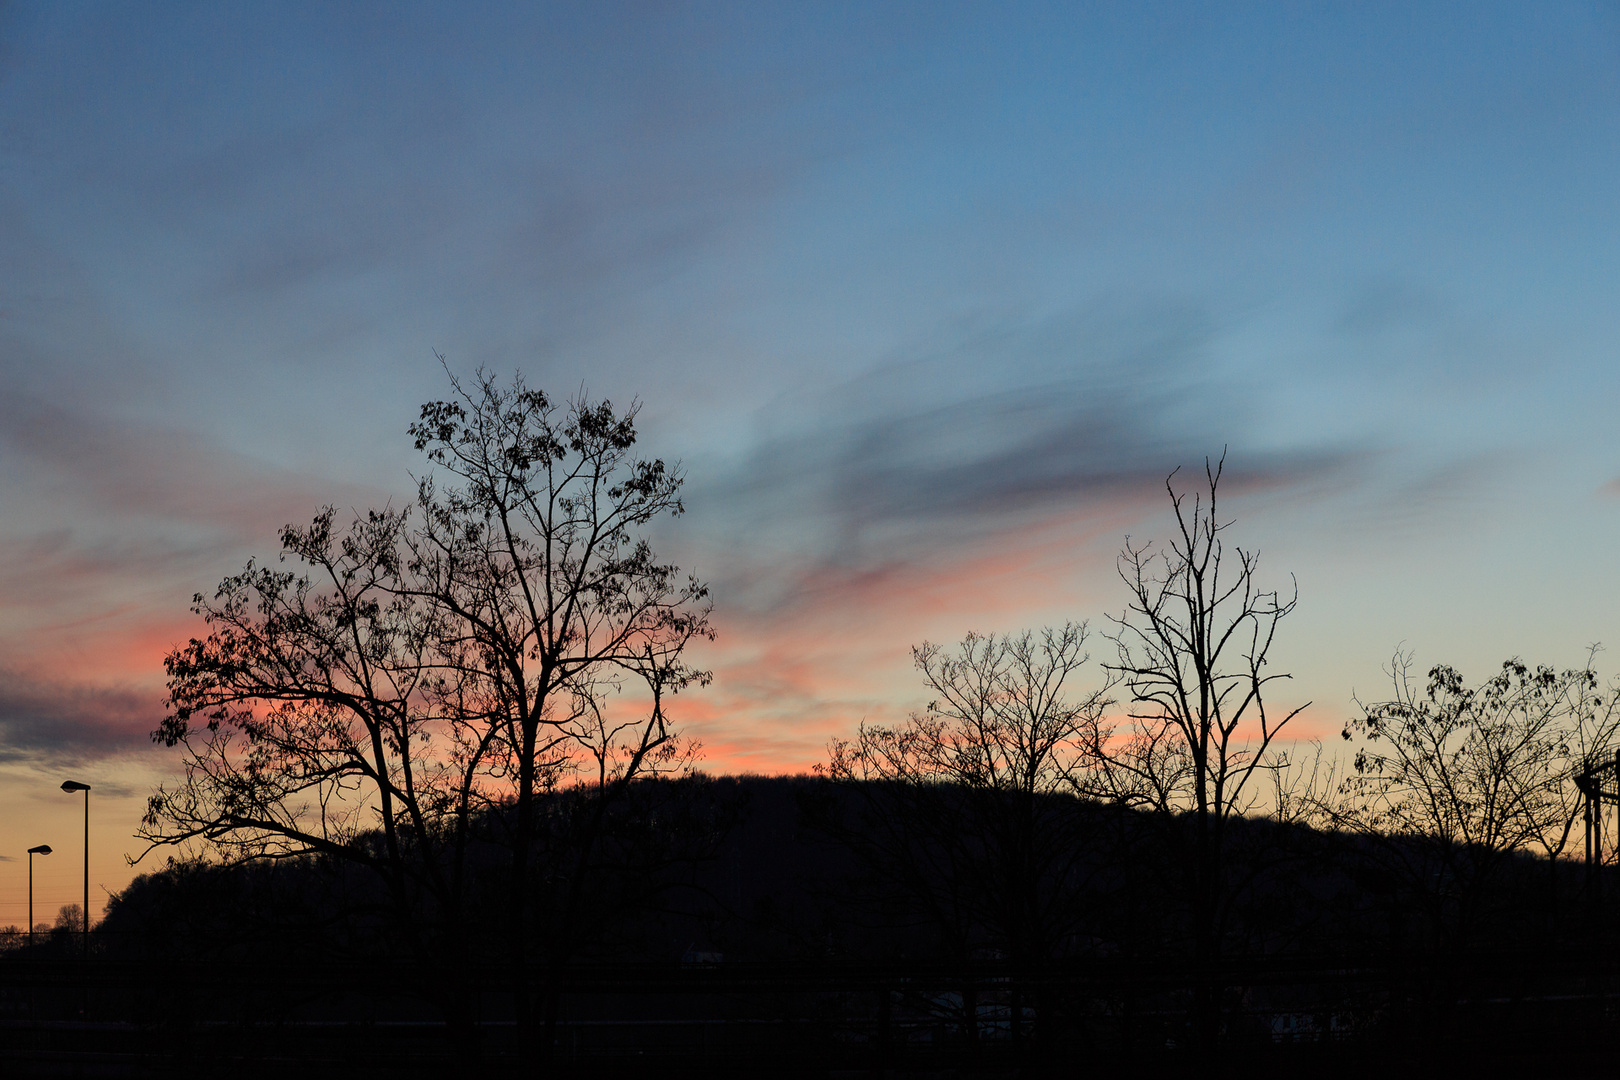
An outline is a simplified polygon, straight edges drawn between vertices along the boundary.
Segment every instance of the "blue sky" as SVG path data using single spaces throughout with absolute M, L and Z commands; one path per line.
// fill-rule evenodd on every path
M 1612 5 L 483 5 L 35 5 L 0 14 L 0 819 L 0 856 L 14 857 L 72 816 L 55 783 L 68 770 L 98 785 L 100 881 L 116 889 L 143 791 L 175 764 L 145 741 L 160 712 L 162 653 L 193 631 L 186 604 L 325 502 L 355 508 L 408 497 L 417 461 L 403 430 L 452 369 L 517 369 L 553 392 L 641 398 L 645 447 L 687 466 L 691 510 L 659 543 L 715 585 L 715 686 L 683 704 L 713 768 L 804 769 L 860 718 L 890 719 L 919 704 L 909 644 L 1117 612 L 1124 600 L 1112 564 L 1122 538 L 1163 532 L 1165 474 L 1229 446 L 1234 534 L 1302 596 L 1279 649 L 1310 709 L 1300 732 L 1331 736 L 1399 643 L 1482 676 L 1506 656 L 1569 665 L 1615 632 L 1617 268 L 1620 254 L 1620 15 Z

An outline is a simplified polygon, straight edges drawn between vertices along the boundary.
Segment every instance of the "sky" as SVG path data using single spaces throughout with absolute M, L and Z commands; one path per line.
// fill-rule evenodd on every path
M 1484 678 L 1506 657 L 1574 667 L 1595 642 L 1620 646 L 1620 432 L 1613 418 L 1620 393 L 1620 11 L 1614 4 L 753 4 L 19 5 L 0 7 L 0 925 L 25 921 L 27 847 L 53 845 L 36 864 L 36 918 L 80 896 L 83 808 L 60 780 L 90 783 L 92 908 L 163 856 L 127 865 L 146 795 L 179 765 L 148 738 L 163 713 L 163 655 L 201 629 L 188 604 L 327 503 L 347 511 L 408 501 L 424 464 L 404 432 L 420 404 L 447 394 L 446 372 L 516 371 L 552 393 L 639 401 L 642 448 L 685 467 L 688 514 L 655 530 L 659 550 L 711 583 L 718 640 L 695 657 L 715 678 L 675 708 L 712 771 L 806 771 L 860 721 L 892 722 L 924 703 L 911 645 L 1085 619 L 1099 636 L 1127 600 L 1114 563 L 1122 542 L 1167 535 L 1166 475 L 1226 452 L 1230 539 L 1261 552 L 1261 581 L 1300 593 L 1273 652 L 1280 704 L 1311 703 L 1292 732 L 1331 743 L 1357 700 L 1378 700 L 1395 649 Z

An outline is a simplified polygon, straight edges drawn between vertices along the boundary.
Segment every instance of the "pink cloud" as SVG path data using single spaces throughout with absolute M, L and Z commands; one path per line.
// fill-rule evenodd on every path
M 704 705 L 682 704 L 682 716 L 705 746 L 705 768 L 799 773 L 824 760 L 827 740 L 851 735 L 860 721 L 894 722 L 922 704 L 923 693 L 911 663 L 910 648 L 926 639 L 954 641 L 969 630 L 1006 632 L 1024 629 L 1028 612 L 1068 608 L 1056 619 L 1096 617 L 1102 613 L 1086 603 L 1076 565 L 1140 509 L 1136 500 L 1121 501 L 1086 514 L 1073 513 L 1008 527 L 983 542 L 919 559 L 862 567 L 819 565 L 799 570 L 769 606 L 726 608 L 723 587 L 716 619 L 719 641 L 701 650 L 695 661 L 714 668 L 714 686 L 693 696 Z

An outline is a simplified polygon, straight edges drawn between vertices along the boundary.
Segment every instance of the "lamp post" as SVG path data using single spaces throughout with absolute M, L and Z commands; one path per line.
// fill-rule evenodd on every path
M 85 792 L 84 865 L 82 925 L 83 929 L 83 950 L 85 958 L 88 958 L 89 946 L 88 930 L 89 926 L 88 903 L 89 890 L 88 884 L 88 795 L 91 789 L 90 785 L 70 780 L 62 783 L 61 790 L 70 794 L 77 791 Z
M 33 883 L 33 858 L 34 854 L 47 855 L 52 853 L 51 846 L 42 844 L 28 849 L 29 861 L 28 906 L 28 933 L 30 945 L 34 938 Z

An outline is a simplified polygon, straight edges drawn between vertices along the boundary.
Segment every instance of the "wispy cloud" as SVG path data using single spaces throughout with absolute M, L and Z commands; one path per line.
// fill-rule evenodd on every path
M 726 472 L 693 492 L 694 515 L 725 555 L 713 579 L 721 637 L 713 652 L 715 705 L 700 708 L 710 752 L 733 765 L 802 768 L 821 758 L 827 737 L 846 734 L 862 719 L 894 719 L 916 704 L 908 648 L 926 637 L 951 640 L 969 629 L 1015 631 L 1032 617 L 1097 618 L 1113 604 L 1083 591 L 1113 577 L 1092 563 L 1111 560 L 1123 535 L 1162 511 L 1167 475 L 1178 466 L 1202 469 L 1204 456 L 1234 445 L 1222 488 L 1231 493 L 1309 493 L 1347 483 L 1374 451 L 1358 444 L 1268 445 L 1258 431 L 1265 407 L 1264 390 L 1222 373 L 1211 354 L 1212 328 L 1198 311 L 1169 306 L 1123 318 L 1096 314 L 967 334 L 816 394 L 781 401 L 760 419 L 758 440 Z
M 370 495 L 346 485 L 292 473 L 181 432 L 145 429 L 100 416 L 71 411 L 25 394 L 0 395 L 0 447 L 26 460 L 30 469 L 49 472 L 57 492 L 95 506 L 99 515 L 122 514 L 160 520 L 171 526 L 202 526 L 223 531 L 233 539 L 254 540 L 272 535 L 282 523 L 306 519 L 320 503 Z
M 160 697 L 149 690 L 101 686 L 44 679 L 14 670 L 0 669 L 0 762 L 32 761 L 44 764 L 78 764 L 134 751 L 149 746 L 149 737 L 163 715 Z
M 770 550 L 802 565 L 872 568 L 975 548 L 1007 532 L 1076 516 L 1115 524 L 1162 498 L 1164 479 L 1177 466 L 1195 466 L 1232 444 L 1228 489 L 1303 487 L 1346 472 L 1372 452 L 1359 445 L 1265 445 L 1263 388 L 1222 373 L 1210 354 L 1212 330 L 1199 312 L 1173 307 L 1123 318 L 1092 315 L 969 335 L 919 358 L 903 359 L 819 394 L 776 403 L 760 421 L 761 437 L 726 473 L 693 491 L 694 511 L 720 523 L 741 549 Z

